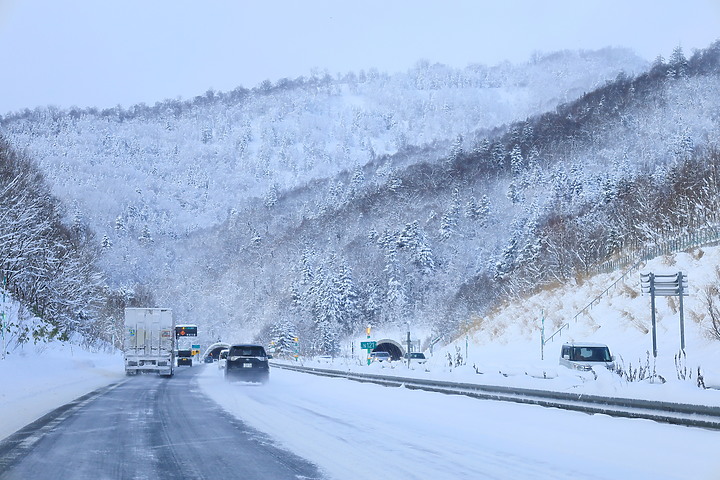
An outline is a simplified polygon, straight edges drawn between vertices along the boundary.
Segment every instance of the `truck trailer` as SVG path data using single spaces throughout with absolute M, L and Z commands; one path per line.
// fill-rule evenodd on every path
M 133 375 L 139 373 L 155 373 L 166 376 L 172 376 L 174 372 L 175 356 L 175 329 L 171 310 L 166 308 L 125 308 L 125 336 L 124 340 L 125 370 L 127 375 Z

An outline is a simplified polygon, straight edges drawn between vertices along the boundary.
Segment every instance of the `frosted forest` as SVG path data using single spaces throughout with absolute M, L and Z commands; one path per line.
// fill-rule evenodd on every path
M 389 75 L 373 70 L 334 75 L 321 71 L 295 79 L 284 78 L 226 92 L 209 91 L 190 100 L 174 99 L 104 110 L 40 108 L 0 116 L 0 265 L 4 292 L 24 305 L 7 332 L 17 345 L 56 337 L 119 345 L 124 306 L 172 307 L 178 323 L 198 323 L 204 343 L 234 337 L 281 344 L 298 335 L 305 354 L 336 354 L 342 341 L 373 325 L 421 326 L 436 335 L 452 337 L 507 301 L 590 274 L 609 262 L 682 233 L 716 225 L 720 192 L 720 97 L 720 41 L 687 55 L 680 47 L 649 64 L 627 50 L 565 51 L 535 56 L 522 64 L 472 65 L 460 70 L 422 61 L 404 74 Z

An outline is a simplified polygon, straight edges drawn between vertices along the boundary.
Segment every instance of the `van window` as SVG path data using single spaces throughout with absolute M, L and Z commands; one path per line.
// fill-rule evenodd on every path
M 611 356 L 608 348 L 604 346 L 600 347 L 591 347 L 585 346 L 583 347 L 572 347 L 572 353 L 570 356 L 570 360 L 575 361 L 579 361 L 590 362 L 594 361 L 599 362 L 611 362 Z

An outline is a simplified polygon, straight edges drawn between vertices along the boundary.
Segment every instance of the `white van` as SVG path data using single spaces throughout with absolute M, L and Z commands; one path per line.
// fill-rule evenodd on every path
M 614 358 L 607 345 L 596 343 L 566 343 L 562 345 L 559 364 L 575 370 L 591 370 L 592 367 L 601 365 L 611 370 L 615 369 Z
M 224 349 L 220 351 L 218 358 L 218 369 L 224 369 L 226 365 L 227 361 L 227 358 L 229 350 L 228 349 Z

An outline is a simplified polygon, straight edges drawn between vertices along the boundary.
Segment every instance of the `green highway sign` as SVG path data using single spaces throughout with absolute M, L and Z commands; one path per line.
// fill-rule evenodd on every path
M 361 342 L 361 348 L 371 350 L 377 347 L 377 342 L 373 341 L 368 341 L 364 342 Z

